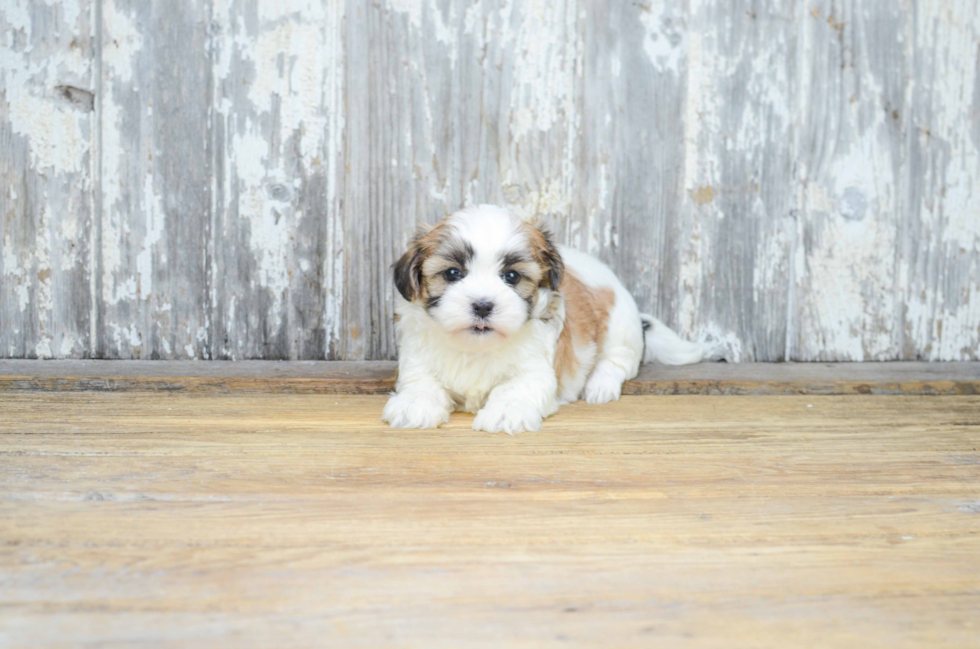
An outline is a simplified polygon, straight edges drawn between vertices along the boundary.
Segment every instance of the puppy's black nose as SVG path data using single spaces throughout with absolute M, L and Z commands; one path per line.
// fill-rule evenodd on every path
M 494 307 L 494 303 L 484 300 L 482 301 L 474 302 L 472 306 L 475 314 L 481 318 L 487 318 L 491 313 Z

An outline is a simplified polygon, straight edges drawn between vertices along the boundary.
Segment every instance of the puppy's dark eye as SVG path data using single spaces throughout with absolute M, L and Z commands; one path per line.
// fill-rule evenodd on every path
M 462 272 L 457 268 L 451 268 L 443 272 L 445 280 L 450 283 L 457 281 L 462 278 Z
M 511 286 L 514 286 L 520 282 L 521 276 L 518 272 L 511 270 L 506 272 L 503 276 L 504 282 Z

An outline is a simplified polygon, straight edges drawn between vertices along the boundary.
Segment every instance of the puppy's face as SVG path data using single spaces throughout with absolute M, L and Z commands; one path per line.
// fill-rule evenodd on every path
M 519 331 L 531 318 L 542 290 L 556 290 L 561 282 L 563 267 L 560 256 L 545 232 L 520 220 L 503 209 L 481 205 L 455 213 L 430 230 L 415 237 L 408 250 L 395 265 L 394 276 L 396 287 L 406 300 L 419 303 L 444 331 L 466 347 L 485 348 L 506 340 Z

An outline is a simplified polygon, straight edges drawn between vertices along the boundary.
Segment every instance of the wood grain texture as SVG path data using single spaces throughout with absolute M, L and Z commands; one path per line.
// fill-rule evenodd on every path
M 970 282 L 963 283 L 963 277 L 980 277 L 980 194 L 969 189 L 968 175 L 980 169 L 980 57 L 977 53 L 977 42 L 980 31 L 980 2 L 959 0 L 916 7 L 912 29 L 906 29 L 913 54 L 910 66 L 912 79 L 919 80 L 908 104 L 905 131 L 908 143 L 908 193 L 901 226 L 901 335 L 903 356 L 934 359 L 958 355 L 962 358 L 976 358 L 980 347 L 980 290 Z M 974 62 L 957 55 L 956 51 L 974 50 Z
M 101 245 L 99 260 L 98 344 L 92 355 L 101 358 L 208 358 L 210 346 L 207 326 L 210 313 L 207 267 L 211 164 L 209 157 L 209 88 L 207 15 L 208 3 L 204 0 L 159 1 L 107 0 L 102 3 L 102 77 L 100 103 L 102 108 Z
M 31 358 L 63 357 L 84 358 L 93 356 L 91 336 L 93 249 L 90 233 L 93 223 L 93 198 L 97 188 L 93 163 L 98 160 L 94 89 L 96 49 L 94 42 L 93 3 L 87 0 L 47 3 L 13 0 L 0 6 L 0 357 Z
M 0 278 L 0 356 L 12 358 L 261 359 L 394 359 L 390 267 L 417 224 L 434 222 L 460 206 L 491 201 L 548 221 L 560 240 L 601 257 L 618 272 L 641 306 L 692 338 L 721 340 L 729 361 L 980 360 L 980 82 L 976 45 L 980 32 L 978 0 L 816 0 L 779 2 L 540 0 L 454 2 L 450 0 L 311 1 L 185 0 L 176 3 L 121 0 L 13 0 L 1 8 L 4 87 L 0 96 L 0 137 L 8 154 L 0 163 Z
M 800 81 L 797 68 L 800 52 L 801 2 L 770 3 L 694 1 L 679 33 L 676 19 L 668 24 L 662 15 L 659 25 L 660 40 L 654 46 L 663 60 L 664 40 L 676 32 L 686 55 L 670 51 L 670 56 L 682 61 L 686 93 L 684 112 L 683 194 L 678 199 L 681 209 L 670 244 L 675 265 L 667 272 L 668 281 L 676 283 L 665 318 L 683 331 L 724 340 L 729 360 L 793 360 L 799 357 L 787 354 L 786 344 L 795 288 L 790 263 L 795 237 L 795 162 L 799 159 L 793 136 L 798 124 L 797 85 Z
M 799 139 L 798 177 L 803 211 L 808 217 L 799 224 L 800 245 L 794 261 L 808 270 L 797 274 L 798 289 L 795 339 L 789 342 L 801 357 L 823 360 L 859 360 L 900 357 L 898 332 L 901 328 L 898 291 L 902 283 L 899 218 L 905 206 L 903 167 L 907 149 L 901 122 L 908 90 L 906 28 L 912 12 L 893 2 L 870 15 L 864 2 L 809 2 L 809 13 L 802 18 L 804 46 L 812 55 L 807 59 L 799 109 L 806 115 Z
M 182 647 L 298 645 L 391 646 L 824 646 L 965 647 L 975 645 L 980 586 L 980 403 L 976 397 L 627 397 L 619 404 L 567 406 L 538 433 L 511 437 L 473 432 L 470 415 L 456 415 L 439 431 L 392 431 L 378 421 L 384 397 L 100 394 L 0 394 L 0 637 L 7 648 L 129 644 Z
M 322 358 L 335 354 L 340 314 L 334 311 L 341 286 L 333 277 L 344 261 L 338 250 L 341 195 L 338 190 L 342 160 L 343 98 L 342 4 L 300 0 L 281 3 L 251 1 L 213 3 L 211 30 L 212 49 L 214 166 L 217 170 L 211 247 L 210 298 L 213 305 L 208 357 L 219 359 L 252 358 L 277 359 Z

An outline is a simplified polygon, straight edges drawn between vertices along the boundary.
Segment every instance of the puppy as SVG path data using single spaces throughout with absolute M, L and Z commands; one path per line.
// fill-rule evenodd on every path
M 430 229 L 417 235 L 394 267 L 399 362 L 396 389 L 384 408 L 383 420 L 396 428 L 433 428 L 447 422 L 454 409 L 475 413 L 474 430 L 513 433 L 538 430 L 545 418 L 555 413 L 561 405 L 583 398 L 597 404 L 619 399 L 624 381 L 635 377 L 642 359 L 678 365 L 701 361 L 702 346 L 683 340 L 654 317 L 640 313 L 631 295 L 607 266 L 582 252 L 554 245 L 546 231 L 525 222 L 501 207 L 482 205 L 458 211 Z

